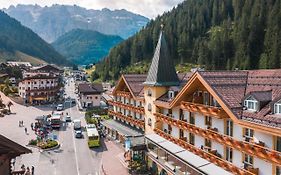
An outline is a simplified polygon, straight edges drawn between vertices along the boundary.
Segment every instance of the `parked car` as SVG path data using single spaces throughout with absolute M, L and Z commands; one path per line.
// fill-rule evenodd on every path
M 71 122 L 72 121 L 70 116 L 68 114 L 65 118 L 66 123 L 67 122 Z
M 78 138 L 83 138 L 83 134 L 81 130 L 76 130 L 75 133 L 75 137 Z
M 56 111 L 62 111 L 64 108 L 63 104 L 58 104 L 56 109 L 58 110 Z

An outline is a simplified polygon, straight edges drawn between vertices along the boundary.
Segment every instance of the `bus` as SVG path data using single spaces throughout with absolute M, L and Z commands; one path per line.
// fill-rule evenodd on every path
M 86 126 L 86 130 L 88 138 L 88 144 L 89 148 L 98 147 L 100 146 L 100 137 L 97 129 L 95 125 L 93 124 L 89 124 Z
M 54 113 L 51 117 L 50 119 L 51 123 L 51 127 L 55 129 L 55 128 L 58 129 L 60 128 L 61 124 L 62 117 L 62 113 L 56 112 L 58 113 Z

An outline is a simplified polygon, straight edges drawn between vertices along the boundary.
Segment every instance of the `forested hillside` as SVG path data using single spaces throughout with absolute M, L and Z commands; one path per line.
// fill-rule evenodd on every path
M 31 56 L 33 60 L 34 59 L 40 59 L 46 62 L 61 65 L 66 65 L 70 63 L 61 55 L 57 52 L 55 50 L 51 45 L 47 43 L 31 30 L 21 25 L 21 23 L 14 19 L 8 16 L 7 14 L 0 10 L 0 61 L 13 60 L 22 60 L 22 55 L 26 55 L 24 56 L 27 57 Z
M 59 52 L 72 62 L 78 64 L 86 64 L 95 63 L 108 54 L 109 50 L 114 46 L 123 40 L 120 36 L 112 35 L 106 35 L 96 31 L 80 29 L 75 29 L 71 31 L 66 33 L 60 37 L 52 44 L 57 51 Z
M 226 69 L 230 70 L 235 68 L 244 69 L 273 68 L 280 68 L 281 56 L 280 52 L 281 46 L 281 0 L 186 0 L 175 8 L 152 21 L 142 30 L 132 37 L 113 48 L 105 60 L 97 65 L 97 72 L 102 79 L 117 79 L 121 70 L 134 63 L 141 62 L 149 62 L 153 56 L 153 52 L 157 42 L 161 23 L 164 23 L 164 31 L 167 42 L 169 46 L 172 58 L 175 64 L 186 63 L 198 64 L 210 70 L 219 69 L 221 70 Z

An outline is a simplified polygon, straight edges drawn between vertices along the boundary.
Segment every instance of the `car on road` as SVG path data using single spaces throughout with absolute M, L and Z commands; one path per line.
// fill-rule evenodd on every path
M 81 130 L 76 130 L 75 133 L 75 137 L 78 138 L 83 138 L 83 134 Z
M 72 121 L 70 116 L 68 114 L 65 118 L 66 123 L 67 122 L 71 122 Z
M 59 111 L 62 111 L 64 108 L 63 104 L 58 104 L 56 108 L 58 112 Z
M 73 124 L 74 130 L 80 130 L 81 128 L 81 120 L 77 119 L 75 119 L 74 121 L 73 119 L 74 126 Z

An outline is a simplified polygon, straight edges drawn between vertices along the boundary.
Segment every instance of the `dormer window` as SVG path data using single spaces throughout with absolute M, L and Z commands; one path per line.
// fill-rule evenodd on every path
M 280 101 L 274 104 L 274 113 L 277 114 L 281 114 L 281 101 Z
M 247 98 L 244 102 L 244 106 L 247 107 L 247 110 L 257 111 L 258 109 L 258 101 L 254 98 L 251 96 Z
M 168 97 L 169 99 L 173 99 L 175 95 L 174 91 L 169 91 L 168 93 Z
M 150 96 L 152 96 L 152 93 L 150 89 L 147 90 L 147 95 Z

